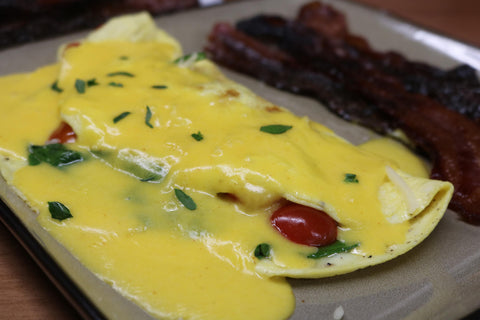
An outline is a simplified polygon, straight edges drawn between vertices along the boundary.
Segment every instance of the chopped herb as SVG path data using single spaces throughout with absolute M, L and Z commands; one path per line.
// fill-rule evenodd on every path
M 177 198 L 187 209 L 191 210 L 195 210 L 197 207 L 193 199 L 184 192 L 182 190 L 178 189 L 175 188 L 174 190 Z
M 78 93 L 82 94 L 85 93 L 86 85 L 85 81 L 80 79 L 76 79 L 75 83 L 75 87 Z
M 150 106 L 146 106 L 146 113 L 145 120 L 145 124 L 151 128 L 153 128 L 153 126 L 150 122 L 152 115 L 152 113 L 149 107 Z
M 119 59 L 122 60 L 127 60 L 130 58 L 127 56 L 120 56 Z
M 203 140 L 203 138 L 204 138 L 202 133 L 199 131 L 198 133 L 194 133 L 190 135 L 196 140 L 199 141 Z
M 335 242 L 327 246 L 317 248 L 317 252 L 316 252 L 307 256 L 307 258 L 316 259 L 317 259 L 335 254 L 339 253 L 348 252 L 360 245 L 359 244 L 359 243 L 348 245 L 343 242 L 336 240 Z
M 124 84 L 115 82 L 111 82 L 107 85 L 115 87 L 123 87 L 123 85 Z
M 83 161 L 84 160 L 82 156 L 79 152 L 67 149 L 63 144 L 56 143 L 58 144 L 48 144 L 43 146 L 33 145 L 29 146 L 29 152 L 28 161 L 30 166 L 38 165 L 43 162 L 47 163 L 55 167 L 59 167 L 69 165 L 74 163 Z
M 58 85 L 58 81 L 55 81 L 51 86 L 51 88 L 52 90 L 60 93 L 63 92 L 63 89 L 59 88 Z
M 52 202 L 48 202 L 48 208 L 52 218 L 58 220 L 63 221 L 61 220 L 67 219 L 73 217 L 70 211 L 66 206 L 59 202 L 54 201 Z
M 260 129 L 260 131 L 272 134 L 280 134 L 284 133 L 292 128 L 292 126 L 275 124 L 276 125 L 272 125 L 262 126 Z
M 165 85 L 153 85 L 152 88 L 157 89 L 164 89 L 169 88 Z
M 254 254 L 256 258 L 260 259 L 267 258 L 270 256 L 270 252 L 271 248 L 269 244 L 265 243 L 258 244 L 254 251 Z
M 188 54 L 178 58 L 175 60 L 174 61 L 175 64 L 178 64 L 183 66 L 187 66 L 195 62 L 200 61 L 206 59 L 206 54 L 203 52 L 197 52 L 189 54 Z
M 128 112 L 124 112 L 120 114 L 113 119 L 113 123 L 117 123 L 118 122 L 126 117 L 132 113 L 130 112 L 126 111 Z
M 99 84 L 98 83 L 95 78 L 93 78 L 88 80 L 87 79 L 86 85 L 87 83 L 87 87 L 95 86 Z
M 123 71 L 119 71 L 117 72 L 113 72 L 106 75 L 110 77 L 115 76 L 119 76 L 134 77 L 134 75 L 128 72 Z
M 349 183 L 357 183 L 359 182 L 356 175 L 357 174 L 347 173 L 346 172 L 344 182 Z

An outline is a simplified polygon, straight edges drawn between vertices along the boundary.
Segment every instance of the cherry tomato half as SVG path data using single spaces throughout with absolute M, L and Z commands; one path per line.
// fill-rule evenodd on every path
M 316 209 L 295 203 L 291 203 L 276 210 L 270 218 L 272 226 L 280 232 L 285 237 L 293 242 L 305 245 L 318 247 L 327 245 L 333 243 L 337 237 L 337 222 L 324 212 Z
M 75 142 L 77 137 L 71 126 L 66 123 L 67 122 L 62 122 L 57 128 L 50 136 L 47 141 L 47 143 L 71 143 Z

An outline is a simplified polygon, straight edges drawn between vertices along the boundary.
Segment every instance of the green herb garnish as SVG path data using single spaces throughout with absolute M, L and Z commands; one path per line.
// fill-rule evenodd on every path
M 127 56 L 120 56 L 119 59 L 122 60 L 127 60 L 130 58 Z
M 317 252 L 316 252 L 307 256 L 307 258 L 313 259 L 317 259 L 335 254 L 339 253 L 348 252 L 360 245 L 359 244 L 359 243 L 348 245 L 343 242 L 336 240 L 335 242 L 327 246 L 317 248 Z
M 202 133 L 199 131 L 196 133 L 191 134 L 191 135 L 195 140 L 200 141 L 204 139 L 202 138 L 204 138 Z
M 59 167 L 69 165 L 74 163 L 83 161 L 84 160 L 82 156 L 79 152 L 67 149 L 63 144 L 56 143 L 58 144 L 48 144 L 43 146 L 33 145 L 29 146 L 28 150 L 29 152 L 28 161 L 30 166 L 38 165 L 43 162 L 47 163 L 55 167 Z
M 150 122 L 152 115 L 152 113 L 149 107 L 150 106 L 146 106 L 146 113 L 145 120 L 145 124 L 151 128 L 153 128 L 153 126 Z
M 206 59 L 206 54 L 203 52 L 196 52 L 194 53 L 188 54 L 178 58 L 175 60 L 174 61 L 175 64 L 184 65 L 182 64 L 188 65 L 191 63 L 192 63 Z
M 113 119 L 113 123 L 117 123 L 118 122 L 126 117 L 132 113 L 130 112 L 126 111 L 128 112 L 124 112 L 120 114 Z
M 359 182 L 357 178 L 356 174 L 348 173 L 345 174 L 344 182 L 349 183 L 357 183 Z
M 187 209 L 191 210 L 195 210 L 197 207 L 193 199 L 184 192 L 182 190 L 178 189 L 175 188 L 174 190 L 177 198 Z
M 124 84 L 115 82 L 111 82 L 107 84 L 110 86 L 117 87 L 123 87 L 123 85 Z
M 75 83 L 75 87 L 78 93 L 83 94 L 85 93 L 86 86 L 86 82 L 85 81 L 80 79 L 76 79 Z
M 117 71 L 119 72 L 113 72 L 106 75 L 110 77 L 116 76 L 119 76 L 134 77 L 134 75 L 128 72 L 122 71 Z
M 254 251 L 254 253 L 255 257 L 259 259 L 268 258 L 270 255 L 271 246 L 269 244 L 265 243 L 258 244 Z
M 165 85 L 153 85 L 152 88 L 155 89 L 164 89 L 169 88 Z
M 87 87 L 95 86 L 99 84 L 98 83 L 95 78 L 93 78 L 88 80 L 87 79 L 86 85 L 87 83 Z
M 60 221 L 73 217 L 70 211 L 66 206 L 59 202 L 54 201 L 52 202 L 48 202 L 48 208 L 52 218 Z
M 260 129 L 260 131 L 272 134 L 280 134 L 284 133 L 292 128 L 292 126 L 275 124 L 276 125 L 272 125 L 262 126 Z
M 63 89 L 59 88 L 58 85 L 58 81 L 54 81 L 56 82 L 52 83 L 51 88 L 52 90 L 57 92 L 59 93 L 63 92 Z

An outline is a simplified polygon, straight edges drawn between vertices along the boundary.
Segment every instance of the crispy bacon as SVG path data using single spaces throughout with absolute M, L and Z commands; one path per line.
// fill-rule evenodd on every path
M 383 53 L 375 52 L 364 38 L 350 33 L 343 14 L 329 5 L 316 1 L 305 5 L 299 10 L 297 21 L 314 30 L 337 45 L 337 50 L 341 50 L 357 59 L 381 69 L 384 73 L 392 75 L 403 82 L 404 88 L 410 92 L 422 94 L 436 100 L 443 105 L 464 115 L 480 123 L 480 83 L 475 70 L 467 65 L 461 65 L 450 70 L 444 71 L 422 62 L 409 61 L 402 55 L 393 51 Z M 332 29 L 341 30 L 337 32 L 327 32 Z
M 439 87 L 472 92 L 468 97 L 475 108 L 480 110 L 480 104 L 476 104 L 478 80 L 472 75 L 469 67 L 461 67 L 448 71 L 443 71 L 422 63 L 410 62 L 399 54 L 390 52 L 385 54 L 374 52 L 363 38 L 351 35 L 346 27 L 343 15 L 316 2 L 302 8 L 297 20 L 289 21 L 277 16 L 258 16 L 238 23 L 237 30 L 227 24 L 217 24 L 210 35 L 206 50 L 214 60 L 235 70 L 249 74 L 281 89 L 313 96 L 325 104 L 330 110 L 348 120 L 354 121 L 382 133 L 399 128 L 405 133 L 417 149 L 425 153 L 433 162 L 432 178 L 451 181 L 456 189 L 450 207 L 459 213 L 464 220 L 470 223 L 480 224 L 480 174 L 480 131 L 477 123 L 467 118 L 478 119 L 470 106 L 445 108 L 439 93 L 445 93 L 444 89 L 431 93 Z M 330 24 L 325 29 L 320 20 L 326 16 L 325 24 Z M 415 80 L 422 84 L 415 87 Z

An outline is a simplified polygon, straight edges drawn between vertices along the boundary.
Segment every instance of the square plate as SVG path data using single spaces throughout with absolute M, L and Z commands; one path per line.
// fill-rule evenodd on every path
M 411 251 L 389 262 L 345 275 L 325 279 L 307 280 L 290 280 L 298 303 L 292 319 L 331 319 L 336 308 L 341 305 L 345 311 L 345 319 L 450 319 L 462 317 L 480 308 L 480 250 L 476 247 L 480 241 L 480 228 L 461 222 L 455 213 L 449 210 L 436 229 L 426 240 Z M 130 319 L 152 319 L 149 315 L 101 281 L 80 263 L 37 223 L 35 215 L 12 191 L 4 182 L 0 180 L 0 198 L 11 208 L 1 207 L 1 217 L 14 233 L 25 233 L 25 237 L 30 237 L 30 254 L 43 256 L 58 271 L 51 271 L 42 259 L 37 259 L 52 278 L 70 297 L 86 318 L 99 318 L 104 314 L 107 318 Z M 364 35 L 377 50 L 397 50 L 411 59 L 425 61 L 436 66 L 448 68 L 460 63 L 467 63 L 480 70 L 480 51 L 476 48 L 425 30 L 364 6 L 345 1 L 335 1 L 334 6 L 345 13 L 352 33 Z M 207 36 L 215 22 L 223 21 L 231 22 L 260 13 L 273 13 L 292 18 L 305 1 L 295 0 L 266 0 L 262 1 L 244 1 L 223 6 L 181 13 L 156 19 L 157 24 L 176 37 L 183 46 L 185 52 L 200 51 L 205 44 Z M 307 115 L 314 120 L 330 127 L 338 134 L 355 144 L 361 143 L 376 136 L 372 132 L 344 121 L 331 114 L 315 100 L 281 92 L 250 78 L 225 70 L 226 75 L 244 85 L 263 97 L 300 115 Z M 0 54 L 0 75 L 31 71 L 38 67 L 55 61 L 57 47 L 63 43 L 83 37 L 85 32 L 4 50 Z

